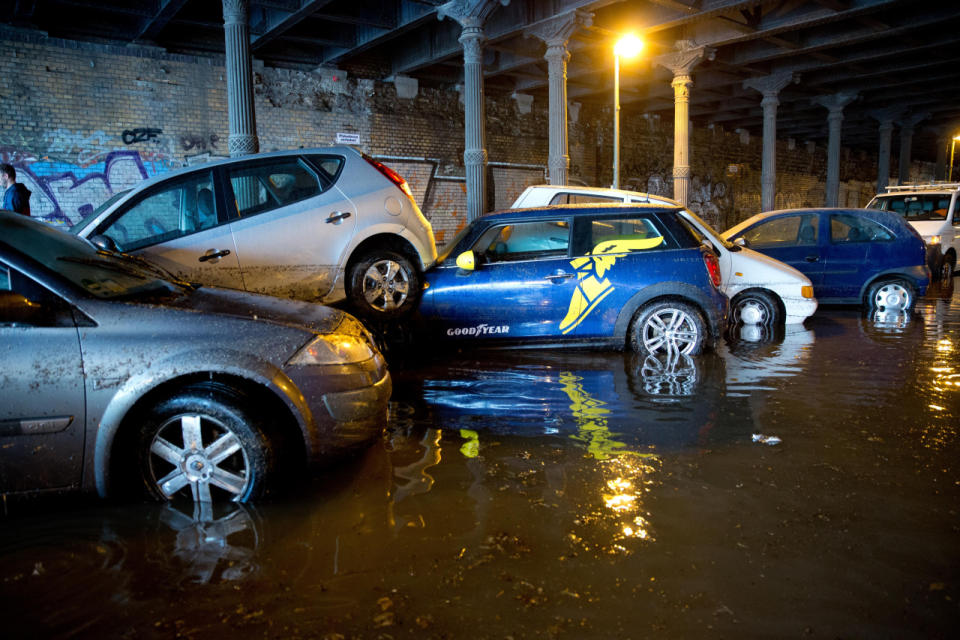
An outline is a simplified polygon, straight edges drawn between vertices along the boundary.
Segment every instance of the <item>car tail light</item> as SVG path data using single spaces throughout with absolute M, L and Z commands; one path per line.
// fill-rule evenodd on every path
M 399 188 L 412 200 L 414 199 L 412 193 L 406 180 L 395 171 L 383 164 L 364 154 L 363 158 L 389 180 Z
M 721 287 L 722 281 L 719 262 L 717 256 L 710 252 L 704 252 L 704 261 L 711 280 L 714 286 L 719 289 Z

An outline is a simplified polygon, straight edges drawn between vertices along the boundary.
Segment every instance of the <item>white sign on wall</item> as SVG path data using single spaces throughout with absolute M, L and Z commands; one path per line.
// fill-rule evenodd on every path
M 354 133 L 338 132 L 336 135 L 336 144 L 360 144 L 360 134 Z

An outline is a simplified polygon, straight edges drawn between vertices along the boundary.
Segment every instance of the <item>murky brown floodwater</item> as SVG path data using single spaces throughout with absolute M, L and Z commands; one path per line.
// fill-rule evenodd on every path
M 771 343 L 734 342 L 695 360 L 666 363 L 613 353 L 492 353 L 394 365 L 395 393 L 389 437 L 357 460 L 320 478 L 305 492 L 279 504 L 198 514 L 152 505 L 49 505 L 0 520 L 0 598 L 4 637 L 185 638 L 537 638 L 938 638 L 954 637 L 960 613 L 960 285 L 953 291 L 932 290 L 907 323 L 870 320 L 851 310 L 826 310 Z

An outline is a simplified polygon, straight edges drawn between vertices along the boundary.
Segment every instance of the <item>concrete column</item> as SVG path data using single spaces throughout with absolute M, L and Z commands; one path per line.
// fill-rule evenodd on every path
M 825 96 L 815 99 L 815 102 L 828 109 L 828 120 L 829 128 L 828 151 L 827 156 L 828 160 L 826 184 L 825 207 L 838 207 L 839 191 L 841 137 L 843 114 L 843 108 L 858 97 L 856 93 L 840 93 L 829 96 Z
M 486 170 L 488 155 L 485 146 L 485 111 L 482 66 L 482 44 L 485 39 L 483 24 L 498 4 L 508 5 L 509 0 L 452 0 L 438 7 L 438 19 L 450 18 L 461 24 L 462 30 L 459 40 L 464 50 L 464 89 L 463 93 L 465 120 L 465 141 L 464 158 L 467 192 L 467 221 L 473 221 L 487 211 L 486 196 Z
M 569 38 L 578 27 L 592 25 L 593 14 L 577 11 L 555 17 L 528 30 L 526 34 L 543 40 L 547 47 L 544 57 L 548 61 L 549 81 L 549 150 L 548 163 L 550 184 L 566 184 L 568 179 L 569 159 L 568 144 L 567 91 L 567 63 L 570 57 L 567 45 Z
M 789 72 L 784 72 L 759 78 L 754 78 L 744 81 L 743 86 L 761 92 L 763 96 L 761 104 L 763 111 L 763 139 L 761 184 L 762 188 L 761 197 L 761 211 L 769 211 L 775 209 L 776 180 L 776 114 L 779 103 L 778 98 L 779 91 L 789 84 L 798 81 L 799 77 Z
M 674 199 L 686 206 L 688 202 L 690 175 L 689 142 L 689 93 L 693 83 L 691 76 L 693 68 L 705 58 L 713 59 L 716 50 L 703 46 L 696 46 L 692 41 L 682 40 L 675 44 L 676 52 L 655 58 L 653 62 L 666 68 L 675 75 L 671 84 L 674 89 L 675 109 L 674 140 Z
M 878 174 L 877 179 L 876 193 L 880 193 L 884 192 L 886 187 L 889 183 L 891 146 L 891 141 L 894 121 L 900 117 L 900 111 L 891 109 L 884 110 L 873 112 L 870 115 L 879 122 Z
M 230 156 L 235 157 L 258 152 L 259 146 L 256 128 L 248 20 L 249 0 L 222 0 L 225 36 L 225 63 L 227 79 L 227 89 L 229 132 L 228 145 Z
M 934 177 L 935 180 L 945 180 L 947 171 L 947 159 L 951 143 L 951 138 L 948 131 L 943 128 L 936 130 L 937 140 L 937 152 Z

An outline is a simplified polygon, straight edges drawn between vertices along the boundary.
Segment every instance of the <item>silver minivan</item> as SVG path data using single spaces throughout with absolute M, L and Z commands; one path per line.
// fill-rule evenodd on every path
M 368 317 L 403 315 L 416 305 L 422 286 L 422 273 L 437 257 L 432 228 L 417 205 L 405 180 L 391 169 L 349 146 L 255 154 L 191 167 L 150 178 L 129 192 L 118 194 L 72 228 L 72 232 L 108 250 L 141 255 L 188 281 L 329 304 L 348 298 L 354 311 Z

